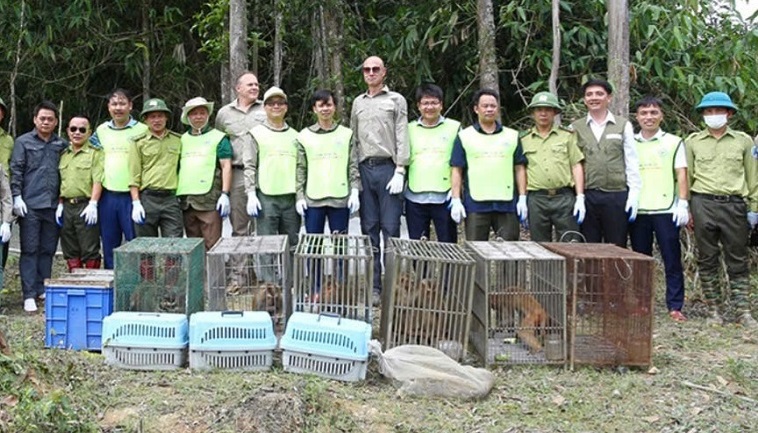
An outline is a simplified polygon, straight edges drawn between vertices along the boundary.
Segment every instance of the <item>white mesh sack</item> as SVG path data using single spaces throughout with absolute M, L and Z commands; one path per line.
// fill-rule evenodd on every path
M 380 372 L 386 377 L 392 379 L 398 388 L 397 395 L 404 395 L 434 397 L 448 397 L 466 399 L 480 399 L 486 397 L 494 385 L 495 378 L 491 372 L 485 369 L 461 365 L 441 351 L 431 347 L 416 345 L 401 345 L 382 352 L 380 341 L 372 340 L 369 345 L 370 351 L 378 361 L 380 366 Z

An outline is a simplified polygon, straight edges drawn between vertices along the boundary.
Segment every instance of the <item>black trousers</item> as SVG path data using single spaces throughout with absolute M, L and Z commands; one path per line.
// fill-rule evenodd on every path
M 628 195 L 628 191 L 608 192 L 593 189 L 585 191 L 586 215 L 580 230 L 588 243 L 611 243 L 626 249 L 627 241 L 628 217 L 624 209 Z

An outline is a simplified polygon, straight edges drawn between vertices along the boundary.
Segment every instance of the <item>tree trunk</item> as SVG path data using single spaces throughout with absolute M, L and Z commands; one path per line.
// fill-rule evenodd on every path
M 151 39 L 150 36 L 150 0 L 146 0 L 142 2 L 142 19 L 141 28 L 142 32 L 143 54 L 142 88 L 143 98 L 143 102 L 150 99 L 151 65 L 150 52 L 151 51 L 150 44 Z
M 495 38 L 494 10 L 492 0 L 477 0 L 477 15 L 478 37 L 479 62 L 480 84 L 482 88 L 489 88 L 494 90 L 499 93 L 499 80 L 496 51 Z
M 312 16 L 311 25 L 312 40 L 314 44 L 312 52 L 312 63 L 317 79 L 317 87 L 323 87 L 328 85 L 328 77 L 329 79 L 328 67 L 326 63 L 326 54 L 325 32 L 323 14 L 323 5 L 317 5 L 315 12 Z
M 229 7 L 229 63 L 230 83 L 236 83 L 236 79 L 247 70 L 248 66 L 247 21 L 247 7 L 246 0 L 230 0 Z
M 281 86 L 282 65 L 283 52 L 283 19 L 282 6 L 279 0 L 275 0 L 275 24 L 274 47 L 273 70 L 273 86 Z
M 220 72 L 220 86 L 222 106 L 230 102 L 234 99 L 235 95 L 234 89 L 232 88 L 231 81 L 231 75 L 229 59 L 230 58 L 226 57 L 221 61 Z M 224 31 L 225 33 L 229 31 L 230 21 L 229 15 L 226 15 L 224 21 Z
M 333 84 L 333 90 L 335 97 L 338 101 L 336 115 L 343 122 L 347 122 L 344 94 L 344 81 L 342 72 L 343 28 L 339 23 L 344 22 L 342 4 L 340 0 L 327 1 L 327 6 L 324 10 L 324 23 L 326 30 L 327 50 L 329 58 L 331 79 Z
M 252 51 L 251 72 L 257 76 L 258 76 L 259 49 L 258 38 L 258 34 L 254 32 L 259 28 L 259 14 L 255 13 L 253 16 L 253 20 L 252 24 L 253 28 L 253 44 Z M 257 10 L 257 1 L 253 1 L 252 6 L 253 10 Z
M 613 113 L 628 117 L 629 107 L 629 72 L 630 68 L 629 53 L 629 12 L 627 0 L 607 0 L 608 16 L 608 81 L 614 86 L 614 95 L 610 108 Z
M 561 36 L 560 27 L 560 0 L 552 0 L 552 6 L 551 10 L 552 14 L 552 33 L 553 39 L 551 72 L 549 78 L 549 91 L 557 96 L 558 94 L 558 90 L 557 83 L 560 65 Z M 559 113 L 554 120 L 555 125 L 560 125 L 561 121 L 561 117 Z

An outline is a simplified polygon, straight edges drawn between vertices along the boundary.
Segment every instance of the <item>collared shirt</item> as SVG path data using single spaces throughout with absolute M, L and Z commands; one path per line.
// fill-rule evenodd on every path
M 414 203 L 421 204 L 441 204 L 447 202 L 449 193 L 447 192 L 442 193 L 438 192 L 425 192 L 415 193 L 411 191 L 406 182 L 406 186 L 404 191 L 404 195 L 406 199 Z M 445 116 L 440 116 L 436 124 L 434 125 L 428 126 L 424 124 L 421 117 L 415 122 L 408 127 L 410 128 L 416 127 L 419 128 L 434 128 L 440 126 L 445 120 Z
M 176 190 L 178 182 L 178 168 L 181 150 L 181 135 L 167 129 L 163 137 L 158 137 L 149 131 L 144 134 L 134 138 L 134 143 L 130 146 L 128 159 L 130 178 L 130 186 L 135 186 L 140 190 L 148 189 L 161 190 Z
M 574 186 L 572 168 L 583 160 L 584 156 L 577 144 L 577 137 L 575 133 L 554 125 L 546 137 L 542 137 L 536 127 L 529 129 L 521 138 L 524 154 L 529 162 L 527 168 L 528 190 L 532 191 L 548 189 L 555 189 Z
M 10 187 L 9 178 L 1 164 L 0 166 L 0 220 L 3 223 L 11 223 L 14 219 L 12 212 L 12 196 Z
M 408 134 L 407 103 L 404 97 L 384 86 L 378 94 L 371 96 L 367 93 L 360 94 L 353 102 L 350 119 L 350 128 L 353 132 L 353 144 L 356 148 L 355 156 L 358 163 L 368 158 L 392 158 L 395 164 L 399 166 L 407 166 L 410 158 L 410 154 Z
M 515 200 L 503 201 L 475 201 L 470 195 L 468 189 L 464 187 L 463 203 L 467 212 L 475 213 L 492 212 L 506 213 L 507 212 L 514 213 L 516 209 L 516 204 Z M 464 173 L 464 184 L 468 184 L 468 178 L 466 154 L 459 136 L 457 136 L 453 148 L 450 164 L 453 167 L 459 167 L 463 169 Z M 523 152 L 521 141 L 519 139 L 513 158 L 514 170 L 516 165 L 527 165 L 528 161 Z M 483 130 L 478 122 L 474 122 L 473 127 L 477 132 L 487 135 L 496 134 L 502 131 L 503 127 L 499 122 L 496 122 L 496 129 L 490 134 Z M 514 199 L 518 193 L 517 183 L 514 175 Z
M 750 211 L 758 212 L 758 154 L 754 155 L 752 139 L 745 133 L 728 128 L 720 138 L 714 137 L 708 129 L 691 134 L 685 141 L 685 150 L 687 158 L 689 183 L 691 192 L 718 195 L 737 195 L 748 199 Z
M 13 137 L 8 134 L 1 126 L 0 128 L 0 164 L 7 174 L 9 171 L 9 166 L 10 160 L 14 145 Z
M 111 129 L 118 130 L 127 129 L 133 127 L 139 123 L 138 121 L 130 116 L 129 120 L 124 127 L 117 127 L 112 119 L 104 123 Z M 97 148 L 102 148 L 102 145 L 98 136 L 96 130 L 90 137 L 90 143 Z
M 674 156 L 674 169 L 685 169 L 688 167 L 687 162 L 684 142 L 681 142 Z M 645 139 L 640 132 L 634 135 L 635 140 L 639 142 L 650 142 L 659 140 L 667 134 L 662 129 L 658 129 L 654 136 L 649 139 Z M 648 211 L 640 210 L 640 214 L 644 214 L 651 215 L 655 214 L 672 213 L 675 202 L 669 209 L 660 211 Z M 679 192 L 677 189 L 676 196 L 678 197 Z
M 624 157 L 626 181 L 630 196 L 632 194 L 638 197 L 641 190 L 641 178 L 639 170 L 639 161 L 633 139 L 634 134 L 631 122 L 627 122 L 624 128 L 623 139 Z M 596 122 L 588 113 L 586 120 L 596 139 L 600 141 L 607 123 L 611 123 L 616 124 L 615 116 L 608 110 L 605 120 L 600 123 Z
M 11 189 L 13 197 L 21 196 L 29 209 L 43 209 L 56 208 L 58 201 L 60 181 L 59 164 L 61 151 L 67 147 L 68 143 L 53 133 L 48 141 L 44 141 L 38 134 L 36 128 L 31 131 L 20 136 L 16 140 L 10 163 L 11 171 Z
M 248 194 L 255 191 L 257 187 L 258 148 L 258 144 L 250 131 L 244 135 L 245 143 L 243 148 L 242 163 L 244 167 L 245 190 Z M 267 119 L 262 123 L 265 127 L 273 131 L 277 131 L 281 132 L 290 129 L 289 125 L 285 121 L 282 127 L 278 128 L 274 126 Z
M 231 142 L 233 152 L 232 165 L 243 165 L 243 147 L 248 142 L 243 138 L 253 127 L 264 123 L 266 119 L 266 114 L 261 100 L 256 101 L 249 107 L 247 111 L 243 111 L 238 104 L 238 98 L 221 108 L 216 115 L 215 128 L 227 134 Z
M 79 150 L 75 150 L 73 146 L 70 146 L 63 151 L 60 158 L 59 168 L 61 180 L 60 195 L 63 198 L 68 198 L 91 197 L 93 184 L 102 183 L 103 179 L 103 151 L 95 147 L 89 143 L 85 143 Z
M 329 207 L 342 208 L 347 206 L 349 196 L 343 199 L 329 198 L 318 200 L 312 200 L 305 195 L 305 189 L 308 166 L 305 148 L 298 140 L 297 145 L 298 151 L 296 177 L 296 200 L 305 199 L 309 207 Z M 359 170 L 355 158 L 349 158 L 348 169 L 347 173 L 351 189 L 361 190 L 361 184 Z M 332 132 L 340 125 L 334 121 L 330 129 L 323 129 L 318 122 L 306 128 L 315 134 L 327 134 Z M 350 155 L 352 155 L 354 148 L 351 141 Z M 325 176 L 334 175 L 331 173 L 324 173 Z

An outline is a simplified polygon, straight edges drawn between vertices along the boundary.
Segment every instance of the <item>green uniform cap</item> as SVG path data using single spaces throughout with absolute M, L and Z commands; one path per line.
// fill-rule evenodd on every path
M 699 104 L 695 107 L 697 111 L 701 111 L 706 108 L 715 107 L 721 107 L 731 109 L 737 111 L 737 106 L 733 104 L 732 100 L 726 93 L 722 92 L 711 92 L 704 95 L 704 96 Z
M 531 110 L 531 109 L 539 107 L 548 107 L 556 109 L 560 112 L 562 109 L 558 100 L 556 96 L 549 92 L 540 92 L 535 94 L 527 108 Z
M 148 100 L 144 102 L 143 109 L 140 115 L 141 118 L 144 118 L 145 115 L 151 112 L 155 112 L 159 111 L 166 112 L 170 116 L 172 112 L 167 106 L 165 102 L 162 99 L 154 98 Z

